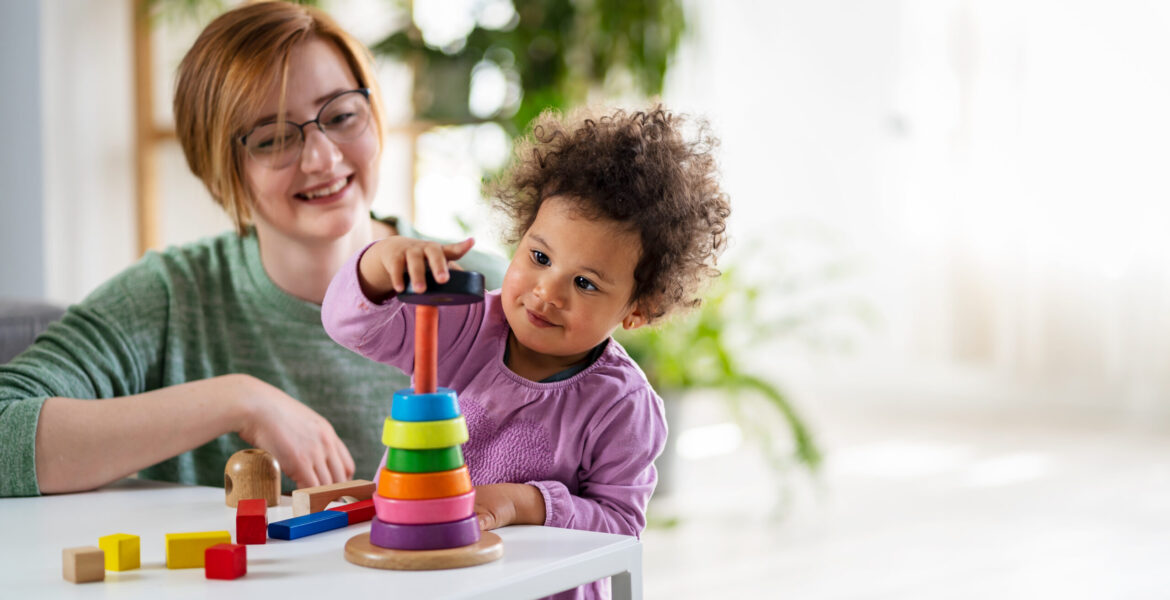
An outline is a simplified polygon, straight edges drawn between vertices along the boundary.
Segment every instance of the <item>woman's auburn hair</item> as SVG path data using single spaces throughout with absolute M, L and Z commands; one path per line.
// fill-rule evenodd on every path
M 204 184 L 214 199 L 225 211 L 242 236 L 252 221 L 251 200 L 243 174 L 244 147 L 239 141 L 258 116 L 271 90 L 274 73 L 279 73 L 279 116 L 284 114 L 289 55 L 299 43 L 315 38 L 333 42 L 343 55 L 360 87 L 370 88 L 371 110 L 380 149 L 383 145 L 383 111 L 381 98 L 368 49 L 344 30 L 327 13 L 314 8 L 277 1 L 251 3 L 224 13 L 207 25 L 179 64 L 174 101 L 176 132 L 190 169 Z

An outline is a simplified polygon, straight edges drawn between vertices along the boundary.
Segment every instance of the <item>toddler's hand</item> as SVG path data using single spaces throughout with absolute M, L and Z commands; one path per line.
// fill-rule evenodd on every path
M 363 293 L 371 300 L 380 301 L 391 294 L 405 292 L 405 275 L 408 275 L 414 292 L 421 293 L 426 290 L 425 275 L 428 266 L 437 282 L 444 283 L 448 280 L 453 261 L 465 255 L 475 243 L 472 237 L 457 243 L 443 244 L 400 236 L 394 236 L 375 243 L 363 254 L 358 267 L 358 274 Z
M 480 529 L 485 531 L 513 524 L 524 524 L 543 525 L 545 521 L 545 512 L 543 495 L 537 487 L 526 484 L 504 483 L 475 486 L 475 511 L 477 515 Z
M 246 443 L 270 451 L 280 464 L 283 473 L 295 482 L 298 488 L 326 485 L 352 479 L 355 465 L 350 453 L 327 420 L 313 410 L 272 385 L 250 376 L 244 376 L 245 421 L 238 429 L 238 434 Z

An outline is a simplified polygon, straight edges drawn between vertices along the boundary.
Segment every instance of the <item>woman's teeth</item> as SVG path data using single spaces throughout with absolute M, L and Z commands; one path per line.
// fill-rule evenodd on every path
M 333 194 L 341 190 L 347 184 L 347 178 L 342 178 L 332 185 L 326 188 L 322 188 L 311 192 L 307 192 L 302 195 L 308 199 L 313 199 Z

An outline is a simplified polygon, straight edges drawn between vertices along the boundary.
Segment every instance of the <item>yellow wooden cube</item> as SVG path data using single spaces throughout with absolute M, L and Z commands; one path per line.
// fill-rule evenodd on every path
M 200 568 L 205 566 L 204 555 L 206 549 L 219 543 L 231 543 L 231 536 L 229 531 L 209 531 L 205 532 L 173 533 L 165 534 L 166 546 L 166 559 L 167 567 L 171 569 L 190 568 Z
M 99 537 L 99 546 L 105 553 L 105 569 L 112 571 L 123 571 L 140 568 L 140 540 L 139 536 L 128 534 L 120 533 Z

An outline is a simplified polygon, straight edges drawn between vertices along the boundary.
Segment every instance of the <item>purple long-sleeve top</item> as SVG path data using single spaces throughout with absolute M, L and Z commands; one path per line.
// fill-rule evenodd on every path
M 652 462 L 664 448 L 667 432 L 662 403 L 635 362 L 613 338 L 594 363 L 568 379 L 549 383 L 531 382 L 508 369 L 503 360 L 509 330 L 498 291 L 487 293 L 484 303 L 444 307 L 439 310 L 437 384 L 456 390 L 471 436 L 463 449 L 473 484 L 526 483 L 536 486 L 544 497 L 547 526 L 639 536 L 645 525 L 645 508 L 658 479 Z M 414 308 L 392 298 L 378 305 L 363 294 L 357 276 L 357 262 L 364 250 L 351 258 L 330 283 L 321 312 L 325 330 L 335 341 L 367 357 L 413 373 Z M 595 582 L 590 596 L 608 596 L 606 587 Z

